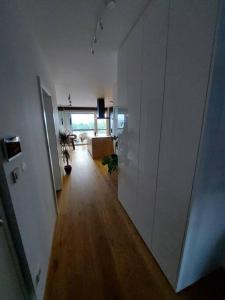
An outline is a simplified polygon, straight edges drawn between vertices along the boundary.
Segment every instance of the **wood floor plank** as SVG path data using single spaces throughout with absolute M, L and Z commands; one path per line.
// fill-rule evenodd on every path
M 223 271 L 219 271 L 203 279 L 191 287 L 176 295 L 133 225 L 117 198 L 117 179 L 115 174 L 110 176 L 98 160 L 94 162 L 84 146 L 78 146 L 73 155 L 73 169 L 70 176 L 64 178 L 64 189 L 59 195 L 59 214 L 56 225 L 45 295 L 45 300 L 153 300 L 171 300 L 176 299 L 195 300 L 220 300 L 225 299 L 225 276 Z

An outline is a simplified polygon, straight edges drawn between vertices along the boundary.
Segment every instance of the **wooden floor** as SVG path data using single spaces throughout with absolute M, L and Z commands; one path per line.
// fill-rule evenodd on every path
M 146 300 L 177 299 L 203 300 L 210 299 L 225 299 L 225 277 L 223 271 L 218 271 L 177 295 L 173 291 L 154 259 L 139 236 L 117 199 L 116 177 L 111 178 L 100 162 L 94 162 L 84 146 L 77 146 L 73 158 L 73 169 L 70 177 L 65 177 L 63 190 L 59 197 L 59 215 L 57 220 L 47 283 L 45 296 L 45 300 Z

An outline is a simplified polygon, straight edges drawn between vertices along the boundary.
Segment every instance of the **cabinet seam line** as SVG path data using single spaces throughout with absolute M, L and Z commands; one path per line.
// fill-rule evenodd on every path
M 153 217 L 151 233 L 151 239 L 150 244 L 153 249 L 153 235 L 155 224 L 155 220 L 156 202 L 158 186 L 159 166 L 160 157 L 161 147 L 162 134 L 163 122 L 164 111 L 165 97 L 166 80 L 167 68 L 168 47 L 169 34 L 170 24 L 170 14 L 171 4 L 171 0 L 169 2 L 168 8 L 167 19 L 167 23 L 166 42 L 165 60 L 164 71 L 163 90 L 163 99 L 161 107 L 161 115 L 160 130 L 159 143 L 157 160 L 157 164 L 156 179 L 155 183 L 154 200 L 153 213 Z

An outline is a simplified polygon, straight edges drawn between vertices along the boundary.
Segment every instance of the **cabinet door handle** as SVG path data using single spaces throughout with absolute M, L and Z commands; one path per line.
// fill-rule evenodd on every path
M 4 224 L 3 218 L 2 220 L 0 217 L 0 226 L 1 228 Z

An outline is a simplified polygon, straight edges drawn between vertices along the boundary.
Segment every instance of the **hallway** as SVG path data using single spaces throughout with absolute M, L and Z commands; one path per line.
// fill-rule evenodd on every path
M 112 179 L 100 162 L 94 162 L 84 146 L 77 146 L 73 157 L 73 170 L 70 177 L 65 177 L 64 189 L 59 198 L 59 215 L 57 220 L 48 277 L 45 299 L 70 300 L 111 300 L 115 299 L 119 300 L 180 299 L 224 299 L 225 291 L 223 286 L 224 278 L 219 272 L 214 274 L 182 292 L 175 296 L 175 294 L 128 218 L 117 199 L 116 183 Z

